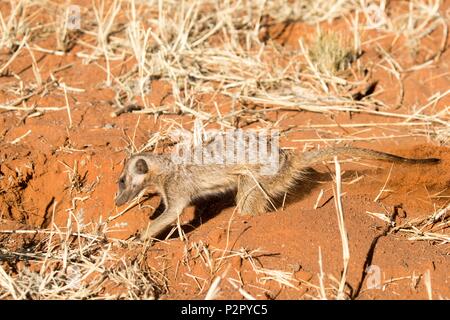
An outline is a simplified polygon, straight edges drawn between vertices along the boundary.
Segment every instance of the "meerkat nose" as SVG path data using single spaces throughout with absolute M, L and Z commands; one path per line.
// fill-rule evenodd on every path
M 116 206 L 120 206 L 122 205 L 126 202 L 126 198 L 125 200 L 122 193 L 122 196 L 119 191 L 117 192 L 116 192 L 114 200 Z
M 120 206 L 126 202 L 122 200 L 123 199 L 117 198 L 115 200 L 115 204 L 116 206 Z

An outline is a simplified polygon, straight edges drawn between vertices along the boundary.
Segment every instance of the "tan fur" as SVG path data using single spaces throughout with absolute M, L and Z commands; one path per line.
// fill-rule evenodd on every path
M 119 191 L 116 198 L 116 204 L 121 205 L 131 200 L 146 188 L 151 187 L 160 194 L 166 210 L 153 221 L 141 237 L 143 239 L 156 236 L 176 221 L 178 216 L 196 199 L 228 192 L 235 192 L 237 208 L 241 214 L 257 214 L 272 209 L 272 201 L 288 192 L 301 178 L 306 169 L 319 162 L 326 160 L 331 160 L 335 156 L 343 155 L 401 163 L 416 164 L 435 163 L 440 160 L 434 158 L 422 159 L 410 159 L 368 149 L 345 147 L 331 148 L 297 154 L 291 151 L 280 150 L 279 169 L 275 175 L 264 175 L 260 173 L 261 165 L 253 164 L 247 164 L 219 165 L 215 164 L 203 165 L 176 164 L 171 161 L 170 155 L 159 155 L 148 153 L 135 154 L 126 163 L 119 180 Z

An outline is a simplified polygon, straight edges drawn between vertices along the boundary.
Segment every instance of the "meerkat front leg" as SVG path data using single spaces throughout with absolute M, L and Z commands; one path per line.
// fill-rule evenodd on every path
M 159 217 L 152 221 L 150 223 L 147 229 L 143 233 L 140 237 L 143 241 L 158 235 L 176 221 L 177 221 L 178 216 L 182 214 L 184 209 L 189 203 L 189 201 L 182 198 L 176 198 L 178 199 L 168 197 L 167 199 L 163 199 L 165 205 L 165 209 L 163 213 Z
M 239 176 L 238 183 L 236 199 L 237 206 L 238 212 L 242 215 L 254 215 L 266 212 L 267 206 L 267 196 L 264 195 L 262 188 L 254 178 L 246 175 L 241 175 L 243 176 Z

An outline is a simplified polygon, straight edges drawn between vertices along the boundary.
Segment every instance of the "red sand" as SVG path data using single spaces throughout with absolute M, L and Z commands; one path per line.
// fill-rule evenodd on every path
M 139 116 L 135 114 L 125 114 L 115 118 L 110 117 L 114 91 L 96 86 L 104 80 L 104 73 L 93 64 L 83 65 L 74 55 L 80 49 L 76 47 L 64 57 L 35 53 L 44 79 L 56 68 L 74 62 L 73 67 L 58 73 L 69 86 L 86 89 L 83 93 L 70 93 L 70 99 L 73 127 L 69 129 L 67 111 L 49 112 L 20 123 L 23 113 L 0 110 L 0 189 L 0 212 L 3 226 L 12 227 L 16 221 L 30 228 L 47 228 L 51 222 L 52 208 L 56 203 L 55 222 L 64 226 L 67 218 L 66 210 L 72 206 L 67 169 L 77 163 L 79 173 L 86 178 L 83 186 L 94 186 L 88 198 L 77 201 L 77 209 L 84 208 L 84 222 L 103 220 L 117 212 L 114 203 L 116 183 L 125 155 L 125 133 L 131 137 L 137 126 L 135 144 L 140 145 L 159 129 L 162 117 L 156 123 L 152 116 Z M 363 162 L 371 165 L 343 164 L 345 172 L 342 199 L 350 249 L 348 285 L 354 293 L 358 291 L 366 263 L 380 267 L 382 281 L 387 284 L 381 289 L 367 290 L 367 282 L 362 284 L 357 299 L 428 299 L 423 274 L 430 272 L 433 298 L 450 298 L 449 246 L 427 241 L 410 241 L 407 234 L 399 232 L 382 236 L 386 224 L 366 212 L 393 214 L 395 207 L 401 207 L 395 221 L 397 225 L 414 218 L 428 216 L 445 204 L 449 195 L 450 167 L 450 150 L 424 138 L 407 137 L 395 139 L 376 140 L 352 144 L 412 157 L 440 157 L 443 163 L 433 166 L 394 165 L 385 189 L 378 202 L 374 201 L 389 175 L 392 165 L 375 162 Z M 343 268 L 342 251 L 334 199 L 326 202 L 333 194 L 334 183 L 324 165 L 315 167 L 321 173 L 319 182 L 306 181 L 296 200 L 289 201 L 284 209 L 259 216 L 245 217 L 233 214 L 233 208 L 227 208 L 217 215 L 204 217 L 186 229 L 190 244 L 201 243 L 210 249 L 261 250 L 256 262 L 263 268 L 295 272 L 295 288 L 283 287 L 255 272 L 249 261 L 236 257 L 226 260 L 217 275 L 228 269 L 227 277 L 243 280 L 245 290 L 257 298 L 298 299 L 317 295 L 317 291 L 301 281 L 308 281 L 318 286 L 320 247 L 324 273 L 339 279 Z M 192 247 L 189 262 L 185 263 L 185 244 L 175 237 L 168 241 L 155 244 L 148 252 L 148 263 L 157 270 L 165 269 L 170 291 L 164 299 L 203 299 L 212 278 L 210 271 Z M 402 108 L 391 112 L 412 113 L 414 105 L 423 105 L 433 93 L 449 90 L 449 54 L 446 50 L 436 67 L 409 73 L 404 80 L 405 97 Z M 398 119 L 359 114 L 340 114 L 331 119 L 329 115 L 300 112 L 285 112 L 289 115 L 281 122 L 280 127 L 314 124 L 391 122 Z M 124 231 L 112 233 L 111 237 L 127 238 L 145 228 L 152 210 L 135 208 L 111 223 L 123 227 Z M 371 80 L 380 82 L 376 90 L 382 92 L 378 98 L 389 105 L 395 105 L 398 99 L 398 81 L 381 68 L 375 68 Z M 27 103 L 42 106 L 65 105 L 63 91 L 53 91 L 49 97 L 30 99 Z M 291 134 L 283 143 L 302 149 L 304 144 L 292 139 L 320 138 L 314 130 L 305 130 Z M 384 126 L 370 129 L 364 136 L 407 134 L 407 128 Z M 170 88 L 156 80 L 150 100 L 158 106 Z M 296 45 L 298 39 L 309 27 L 296 23 L 287 36 L 287 45 Z M 224 281 L 220 298 L 229 299 L 243 297 L 228 283 Z M 29 57 L 25 54 L 16 59 L 10 68 L 16 72 L 28 65 Z M 333 133 L 357 132 L 360 128 L 340 129 L 321 131 L 321 138 L 333 137 Z M 447 97 L 431 108 L 430 112 L 444 109 L 450 101 Z M 407 53 L 396 53 L 396 59 L 407 66 L 410 62 Z M 440 35 L 435 33 L 427 40 L 429 46 L 438 46 Z M 369 51 L 362 58 L 363 64 L 376 56 L 375 50 Z M 181 219 L 186 223 L 192 220 L 194 210 L 190 209 Z M 30 68 L 19 75 L 24 79 L 34 79 Z M 313 207 L 322 188 L 324 192 L 318 210 Z M 170 116 L 178 121 L 191 122 L 191 117 Z M 0 89 L 0 99 L 2 103 L 11 97 Z M 9 143 L 29 131 L 31 133 L 14 145 Z M 7 77 L 0 77 L 0 85 L 12 80 Z M 148 202 L 154 206 L 158 204 L 158 198 Z M 222 253 L 216 252 L 212 254 L 217 260 Z M 369 249 L 378 236 L 372 253 Z M 359 175 L 362 179 L 350 184 Z M 230 223 L 229 240 L 226 234 Z M 45 45 L 52 47 L 51 39 Z

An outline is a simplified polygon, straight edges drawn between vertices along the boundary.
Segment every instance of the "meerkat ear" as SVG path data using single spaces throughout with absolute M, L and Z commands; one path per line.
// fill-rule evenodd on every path
M 148 171 L 148 166 L 145 160 L 143 159 L 138 159 L 135 164 L 135 172 L 138 174 L 146 174 Z

